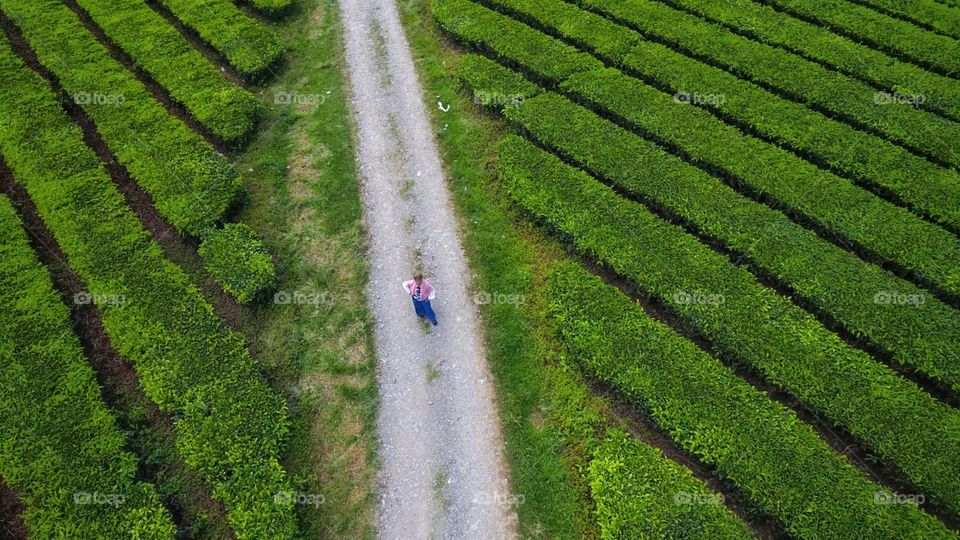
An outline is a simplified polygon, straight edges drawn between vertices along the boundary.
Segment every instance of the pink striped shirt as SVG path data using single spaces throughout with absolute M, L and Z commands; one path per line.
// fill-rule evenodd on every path
M 403 286 L 406 292 L 416 300 L 433 300 L 435 297 L 436 289 L 425 280 L 421 281 L 420 289 L 418 295 L 417 286 L 415 280 L 410 280 L 403 282 Z

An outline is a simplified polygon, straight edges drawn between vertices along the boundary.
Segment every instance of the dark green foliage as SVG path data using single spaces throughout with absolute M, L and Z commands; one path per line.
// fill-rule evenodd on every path
M 110 57 L 108 51 L 89 33 L 75 14 L 58 0 L 40 0 L 25 2 L 18 0 L 0 0 L 0 7 L 20 28 L 42 64 L 56 76 L 63 87 L 95 123 L 98 131 L 117 159 L 152 198 L 159 212 L 180 232 L 196 236 L 220 220 L 241 187 L 241 180 L 224 157 L 220 155 L 205 141 L 167 111 L 130 72 Z M 28 117 L 36 107 L 37 96 L 8 92 L 8 98 L 14 101 L 18 111 Z
M 941 71 L 955 74 L 960 71 L 960 42 L 945 36 L 938 35 L 921 29 L 910 23 L 892 18 L 852 2 L 813 0 L 762 0 L 763 2 L 835 30 L 853 36 L 859 40 L 928 65 L 935 66 Z M 901 4 L 913 10 L 914 1 Z
M 904 18 L 922 25 L 928 26 L 941 33 L 947 34 L 955 38 L 960 38 L 960 11 L 933 0 L 861 0 L 866 4 L 882 12 L 890 13 L 897 18 Z
M 669 0 L 670 5 L 677 5 L 700 14 L 710 20 L 731 26 L 757 40 L 793 51 L 847 73 L 906 96 L 921 95 L 925 97 L 924 107 L 940 111 L 960 120 L 960 81 L 932 73 L 918 66 L 892 58 L 881 52 L 832 32 L 828 29 L 797 19 L 751 0 Z M 870 0 L 885 3 L 907 4 L 899 0 Z M 910 1 L 911 6 L 918 4 Z
M 548 92 L 507 110 L 507 115 L 538 141 L 596 175 L 614 183 L 627 192 L 682 219 L 703 234 L 718 241 L 793 289 L 800 297 L 823 310 L 851 332 L 892 353 L 897 360 L 960 392 L 960 314 L 913 284 L 860 259 L 789 220 L 785 215 L 740 195 L 725 184 L 654 145 L 558 95 Z M 960 264 L 954 263 L 953 273 L 960 271 Z
M 36 258 L 11 204 L 5 196 L 0 196 L 0 389 L 0 477 L 17 490 L 26 507 L 23 520 L 34 538 L 71 538 L 92 537 L 91 530 L 103 538 L 173 539 L 176 529 L 152 485 L 136 482 L 137 458 L 124 450 L 125 438 L 101 398 L 101 391 L 72 328 L 69 311 L 54 288 L 49 272 Z
M 715 469 L 718 475 L 733 482 L 756 505 L 777 518 L 792 536 L 803 538 L 955 538 L 942 523 L 909 504 L 877 504 L 877 500 L 889 494 L 824 443 L 810 426 L 801 422 L 794 413 L 764 395 L 681 336 L 649 317 L 624 295 L 578 267 L 569 264 L 557 270 L 551 278 L 552 306 L 562 335 L 574 357 L 599 378 L 609 382 L 638 403 L 678 444 Z M 715 538 L 715 534 L 703 534 L 697 538 Z M 602 498 L 597 509 L 603 509 Z
M 0 118 L 0 152 L 17 180 L 22 183 L 68 261 L 92 293 L 125 299 L 121 302 L 100 305 L 104 329 L 117 351 L 132 362 L 146 395 L 163 411 L 175 417 L 175 443 L 183 462 L 199 471 L 224 505 L 238 538 L 290 538 L 296 531 L 291 504 L 275 501 L 275 494 L 291 490 L 279 460 L 289 428 L 285 401 L 267 386 L 241 335 L 227 328 L 183 271 L 167 260 L 117 190 L 96 155 L 85 146 L 81 133 L 60 108 L 46 82 L 21 62 L 5 39 L 0 39 Z
M 865 125 L 889 139 L 934 156 L 955 166 L 960 165 L 960 125 L 907 103 L 883 103 L 875 88 L 785 51 L 740 36 L 723 27 L 650 0 L 581 0 L 582 4 L 636 28 L 647 36 L 661 40 L 689 54 L 715 62 L 731 73 L 781 91 L 796 101 L 814 106 Z
M 141 0 L 77 0 L 78 4 L 85 10 L 111 41 L 123 50 L 156 81 L 168 91 L 173 99 L 184 105 L 189 112 L 215 136 L 227 141 L 241 139 L 254 128 L 258 115 L 258 103 L 252 94 L 225 79 L 217 68 L 192 47 L 176 29 Z
M 276 285 L 276 269 L 272 258 L 254 232 L 249 226 L 242 224 L 228 224 L 221 229 L 215 229 L 208 233 L 198 250 L 207 270 L 222 287 L 239 301 L 243 303 L 249 302 L 261 296 Z
M 953 295 L 960 295 L 960 244 L 953 234 L 916 216 L 910 212 L 811 164 L 780 148 L 744 134 L 722 122 L 702 109 L 677 102 L 674 98 L 614 69 L 576 74 L 561 86 L 571 96 L 625 120 L 642 131 L 677 146 L 693 160 L 713 166 L 728 173 L 748 189 L 774 200 L 847 242 L 863 247 L 867 252 L 905 268 L 925 282 L 930 283 Z
M 898 467 L 909 481 L 956 512 L 960 507 L 960 454 L 954 451 L 960 444 L 960 412 L 939 402 L 864 353 L 846 346 L 837 336 L 825 330 L 814 318 L 771 290 L 759 285 L 750 273 L 717 254 L 680 229 L 661 220 L 638 204 L 629 202 L 595 180 L 521 138 L 510 135 L 498 146 L 500 174 L 517 203 L 571 241 L 577 248 L 635 282 L 711 342 L 718 352 L 750 365 L 772 383 L 784 389 L 874 449 L 879 457 Z M 717 301 L 685 301 L 691 298 Z
M 266 70 L 279 61 L 284 52 L 284 46 L 280 37 L 270 29 L 246 14 L 229 0 L 158 0 L 166 8 L 186 26 L 197 32 L 201 38 L 226 58 L 230 65 L 246 78 L 257 78 L 265 75 Z
M 686 468 L 666 458 L 661 451 L 636 440 L 620 430 L 612 430 L 605 441 L 593 453 L 588 475 L 602 537 L 606 539 L 622 538 L 660 540 L 665 538 L 697 540 L 703 538 L 732 539 L 747 539 L 752 538 L 742 522 L 722 505 L 722 495 L 713 492 Z
M 724 118 L 732 118 L 780 144 L 818 159 L 857 181 L 894 193 L 915 209 L 943 223 L 960 228 L 960 174 L 956 171 L 940 167 L 880 138 L 863 133 L 843 123 L 832 120 L 798 103 L 782 99 L 725 71 L 704 64 L 656 43 L 644 40 L 640 34 L 561 0 L 484 0 L 521 13 L 568 40 L 594 52 L 605 61 L 672 93 L 689 95 L 723 96 L 723 99 L 705 100 L 699 105 Z M 446 3 L 468 6 L 474 32 L 468 43 L 487 49 L 490 43 L 502 41 L 503 28 L 508 27 L 518 40 L 544 39 L 541 33 L 510 18 L 482 8 L 466 0 L 442 0 Z
M 433 11 L 441 26 L 459 40 L 469 45 L 478 47 L 506 60 L 521 59 L 535 77 L 553 83 L 559 83 L 574 73 L 602 68 L 603 64 L 590 55 L 533 30 L 506 17 L 497 17 L 487 9 L 473 3 L 461 0 L 434 0 Z
M 248 0 L 254 8 L 267 14 L 278 14 L 283 12 L 290 8 L 293 4 L 293 0 Z

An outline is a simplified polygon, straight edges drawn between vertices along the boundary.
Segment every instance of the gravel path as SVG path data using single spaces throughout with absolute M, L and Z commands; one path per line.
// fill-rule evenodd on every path
M 510 495 L 491 377 L 486 363 L 478 314 L 469 289 L 470 272 L 460 241 L 456 220 L 411 53 L 393 0 L 340 0 L 354 117 L 358 128 L 357 155 L 363 187 L 364 216 L 369 235 L 370 278 L 368 296 L 375 319 L 375 341 L 379 364 L 380 414 L 378 425 L 381 460 L 381 501 L 378 522 L 379 536 L 385 539 L 472 538 L 495 539 L 516 537 L 516 521 Z M 431 328 L 415 316 L 410 299 L 400 285 L 420 268 L 438 291 L 434 306 L 440 326 Z

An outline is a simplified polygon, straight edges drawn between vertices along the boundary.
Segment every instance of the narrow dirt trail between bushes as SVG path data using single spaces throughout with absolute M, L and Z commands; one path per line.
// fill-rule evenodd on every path
M 470 273 L 460 240 L 457 222 L 411 53 L 393 0 L 340 0 L 352 109 L 357 128 L 356 148 L 369 241 L 370 274 L 368 301 L 375 319 L 375 342 L 379 368 L 380 410 L 378 425 L 381 461 L 378 529 L 381 539 L 469 538 L 498 539 L 516 537 L 516 518 L 512 510 L 494 389 L 486 361 L 478 313 L 469 290 Z M 438 291 L 434 306 L 440 325 L 432 328 L 416 317 L 401 283 L 421 269 Z

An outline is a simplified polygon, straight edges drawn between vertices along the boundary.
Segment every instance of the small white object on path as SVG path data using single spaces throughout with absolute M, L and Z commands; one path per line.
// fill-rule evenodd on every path
M 516 521 L 503 453 L 503 442 L 476 304 L 469 292 L 470 271 L 461 245 L 457 222 L 414 64 L 394 0 L 340 0 L 353 114 L 357 128 L 356 150 L 361 180 L 370 267 L 368 299 L 374 318 L 380 400 L 378 431 L 381 460 L 378 535 L 385 539 L 515 539 Z M 418 262 L 438 292 L 433 305 L 440 324 L 436 327 L 423 327 L 400 283 L 413 275 Z

